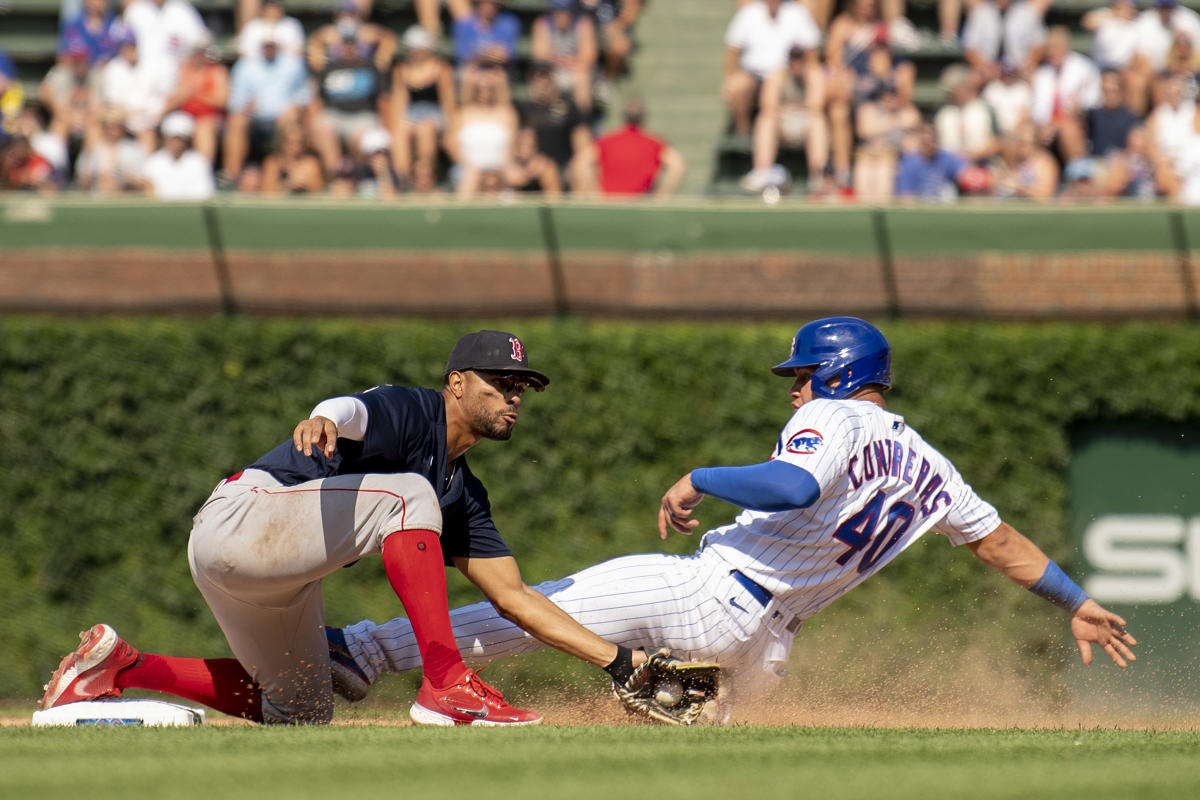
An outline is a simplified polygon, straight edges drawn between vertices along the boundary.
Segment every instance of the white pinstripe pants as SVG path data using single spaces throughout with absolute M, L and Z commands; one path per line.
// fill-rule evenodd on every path
M 730 701 L 751 699 L 772 689 L 784 674 L 794 635 L 785 630 L 786 620 L 769 605 L 765 607 L 730 574 L 731 565 L 706 550 L 689 557 L 659 554 L 632 555 L 613 559 L 556 581 L 548 581 L 535 587 L 585 627 L 611 642 L 630 647 L 667 647 L 683 659 L 717 662 L 725 669 Z M 508 656 L 540 649 L 546 645 L 500 616 L 487 601 L 452 610 L 450 616 L 460 651 L 468 665 L 477 666 Z M 351 653 L 373 681 L 382 672 L 403 672 L 420 667 L 421 661 L 412 628 L 407 618 L 395 618 L 379 626 L 367 619 L 344 629 Z

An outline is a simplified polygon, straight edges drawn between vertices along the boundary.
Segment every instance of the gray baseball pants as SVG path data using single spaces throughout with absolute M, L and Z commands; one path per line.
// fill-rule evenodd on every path
M 264 723 L 325 723 L 331 719 L 333 705 L 320 579 L 347 564 L 380 551 L 386 536 L 400 530 L 442 530 L 442 518 L 435 491 L 423 476 L 409 473 L 336 476 L 286 487 L 264 470 L 248 470 L 220 483 L 194 518 L 188 551 L 191 574 L 226 637 L 234 655 L 261 688 Z

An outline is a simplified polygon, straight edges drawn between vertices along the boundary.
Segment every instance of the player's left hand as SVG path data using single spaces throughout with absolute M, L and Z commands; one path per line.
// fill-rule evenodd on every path
M 1083 663 L 1088 666 L 1092 660 L 1092 644 L 1098 644 L 1120 668 L 1126 668 L 1129 662 L 1136 661 L 1136 657 L 1129 648 L 1137 645 L 1137 641 L 1125 629 L 1126 623 L 1124 619 L 1102 607 L 1093 600 L 1089 599 L 1078 608 L 1071 619 L 1071 630 L 1080 650 Z
M 697 491 L 691 481 L 689 473 L 678 480 L 663 497 L 658 514 L 658 527 L 661 540 L 668 538 L 668 527 L 680 533 L 691 535 L 692 529 L 699 525 L 698 521 L 688 519 L 694 509 L 703 498 L 703 494 Z

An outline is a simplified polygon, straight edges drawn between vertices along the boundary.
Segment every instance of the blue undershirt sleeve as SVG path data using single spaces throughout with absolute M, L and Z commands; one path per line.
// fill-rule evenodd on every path
M 750 510 L 770 512 L 804 508 L 815 502 L 820 494 L 820 488 L 815 478 L 805 469 L 783 461 L 774 460 L 746 466 L 701 468 L 693 470 L 691 474 L 692 483 L 697 490 Z

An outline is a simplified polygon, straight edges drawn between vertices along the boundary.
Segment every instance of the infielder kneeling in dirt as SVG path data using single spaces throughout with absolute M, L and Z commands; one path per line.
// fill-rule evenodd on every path
M 633 672 L 632 657 L 621 661 L 619 648 L 593 635 L 522 583 L 516 563 L 493 523 L 486 490 L 467 465 L 465 453 L 483 438 L 507 440 L 516 424 L 525 388 L 542 389 L 550 379 L 529 366 L 524 346 L 516 336 L 502 331 L 482 331 L 462 337 L 450 352 L 441 391 L 417 387 L 382 386 L 357 394 L 323 401 L 287 440 L 239 473 L 222 481 L 195 517 L 188 553 L 193 577 L 228 640 L 236 659 L 183 658 L 138 651 L 103 622 L 82 633 L 80 647 L 63 659 L 46 688 L 42 708 L 117 695 L 130 688 L 161 691 L 206 704 L 225 713 L 267 723 L 325 723 L 332 715 L 333 701 L 321 586 L 321 578 L 364 557 L 380 554 L 390 583 L 416 625 L 413 645 L 423 653 L 424 680 L 409 715 L 420 724 L 523 725 L 541 722 L 540 714 L 511 706 L 462 662 L 448 618 L 444 564 L 452 562 L 513 618 L 618 675 Z
M 890 347 L 880 331 L 865 321 L 845 316 L 812 321 L 797 332 L 789 359 L 773 368 L 774 374 L 795 379 L 790 390 L 793 412 L 767 462 L 748 466 L 695 469 L 666 492 L 657 519 L 664 540 L 671 529 L 686 534 L 699 524 L 688 517 L 706 493 L 746 508 L 732 523 L 709 531 L 692 556 L 649 554 L 620 557 L 536 588 L 592 632 L 624 647 L 664 647 L 691 660 L 719 662 L 725 671 L 729 700 L 748 699 L 775 687 L 787 664 L 793 640 L 805 620 L 882 568 L 927 531 L 939 532 L 1021 586 L 1071 612 L 1070 625 L 1085 664 L 1092 660 L 1091 644 L 1100 645 L 1121 668 L 1134 658 L 1124 620 L 1098 605 L 1031 541 L 1001 520 L 993 506 L 978 497 L 951 463 L 887 407 L 882 393 L 890 387 Z M 351 700 L 361 699 L 381 672 L 406 672 L 422 665 L 410 622 L 400 618 L 378 625 L 366 620 L 331 634 L 334 689 Z M 483 602 L 450 612 L 457 643 L 467 663 L 476 665 L 545 646 Z

